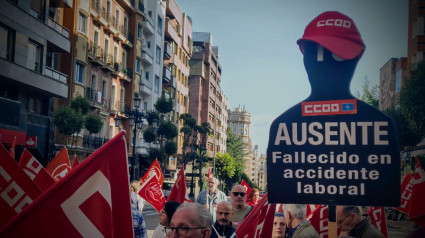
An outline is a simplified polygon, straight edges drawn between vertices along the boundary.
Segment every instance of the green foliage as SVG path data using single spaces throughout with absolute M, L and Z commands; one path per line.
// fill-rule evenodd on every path
M 156 141 L 156 133 L 154 128 L 151 127 L 147 128 L 147 129 L 143 131 L 143 137 L 145 141 L 145 142 L 149 143 L 153 143 L 152 142 Z
M 76 111 L 79 111 L 83 114 L 81 115 L 85 115 L 89 112 L 90 108 L 90 102 L 85 98 L 80 95 L 78 95 L 73 99 L 71 101 L 71 108 Z
M 65 136 L 69 136 L 75 133 L 78 133 L 83 127 L 84 120 L 80 112 L 77 112 L 69 107 L 64 107 L 62 106 L 57 108 L 54 112 L 54 123 L 57 128 L 58 128 L 59 132 L 65 135 Z
M 157 130 L 157 135 L 162 136 L 169 140 L 174 138 L 178 135 L 178 131 L 176 126 L 170 121 L 162 121 L 160 124 L 158 129 Z
M 146 113 L 146 117 L 149 125 L 152 125 L 153 121 L 156 119 L 158 123 L 159 121 L 159 113 L 155 111 L 149 111 Z
M 166 153 L 166 154 L 171 155 L 177 153 L 177 146 L 176 142 L 169 140 L 165 143 L 164 149 Z
M 412 131 L 422 139 L 425 137 L 425 98 L 424 94 L 425 90 L 425 62 L 423 61 L 416 65 L 411 67 L 410 72 L 410 78 L 405 81 L 403 86 L 401 90 L 400 101 L 401 112 L 405 117 L 409 127 Z
M 160 113 L 165 114 L 172 111 L 174 106 L 174 100 L 171 98 L 166 98 L 164 95 L 160 97 L 154 105 L 155 109 Z
M 227 153 L 225 154 L 218 153 L 216 154 L 215 167 L 215 175 L 222 180 L 228 180 L 232 178 L 235 174 L 237 164 L 234 158 Z
M 243 148 L 244 150 L 246 146 L 243 142 L 242 138 L 237 136 L 233 134 L 229 126 L 227 129 L 227 138 L 226 142 L 227 146 L 227 153 L 229 153 L 232 157 L 237 159 L 238 160 L 242 160 L 246 153 L 243 152 Z
M 85 128 L 90 132 L 88 133 L 97 133 L 102 129 L 103 123 L 100 116 L 96 114 L 95 114 L 90 113 L 85 116 L 84 124 Z
M 166 154 L 163 148 L 157 148 L 153 147 L 155 148 L 149 148 L 148 151 L 148 157 L 151 161 L 155 161 L 153 160 L 158 159 L 159 163 L 163 165 L 167 159 L 168 159 Z
M 357 92 L 357 97 L 368 104 L 376 108 L 379 108 L 379 86 L 377 85 L 370 87 L 369 82 L 367 79 L 366 77 L 362 84 L 362 92 Z

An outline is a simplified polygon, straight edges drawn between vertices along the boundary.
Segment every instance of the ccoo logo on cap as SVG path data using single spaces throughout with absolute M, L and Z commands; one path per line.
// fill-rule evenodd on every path
M 365 45 L 357 28 L 353 20 L 349 17 L 337 11 L 329 11 L 321 14 L 314 19 L 307 25 L 302 38 L 297 41 L 301 51 L 304 53 L 304 41 L 312 41 L 321 45 L 336 55 L 344 59 L 352 59 L 360 55 L 361 56 L 365 49 Z

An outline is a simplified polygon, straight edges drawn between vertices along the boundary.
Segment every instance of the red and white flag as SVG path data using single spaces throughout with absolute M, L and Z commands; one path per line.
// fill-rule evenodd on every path
M 268 204 L 267 193 L 263 197 L 248 215 L 239 226 L 236 230 L 235 233 L 237 237 L 272 237 L 273 226 L 274 216 L 276 208 L 276 204 Z
M 175 201 L 181 204 L 184 203 L 186 195 L 186 181 L 184 173 L 184 166 L 182 165 L 177 177 L 177 178 L 171 191 L 168 197 L 167 201 Z
M 394 208 L 404 213 L 408 213 L 410 204 L 410 200 L 412 192 L 413 184 L 413 177 L 409 172 L 405 177 L 401 185 L 401 203 L 400 207 L 396 207 Z
M 18 214 L 38 197 L 43 193 L 38 186 L 27 176 L 14 159 L 2 144 L 0 144 L 0 228 Z M 0 233 L 0 237 L 8 237 L 6 236 L 2 236 Z
M 246 190 L 246 195 L 247 193 L 246 198 L 246 202 L 248 202 L 249 196 L 250 193 L 252 189 L 251 188 L 246 182 L 244 179 L 242 179 L 241 184 Z
M 52 160 L 47 166 L 46 169 L 56 181 L 58 181 L 63 178 L 67 174 L 70 172 L 71 168 L 69 157 L 66 147 L 63 147 L 61 150 Z
M 417 157 L 415 157 L 415 172 L 413 182 L 412 195 L 411 193 L 410 205 L 408 214 L 408 218 L 413 221 L 421 227 L 425 227 L 425 202 L 424 204 L 425 198 L 425 173 Z
M 208 168 L 208 180 L 211 176 L 211 170 L 212 169 Z
M 75 153 L 72 164 L 72 169 L 74 169 L 79 165 L 79 161 L 77 156 Z
M 43 191 L 45 191 L 52 186 L 56 182 L 47 171 L 39 161 L 26 149 L 24 149 L 24 151 L 19 161 L 19 165 L 22 169 L 37 186 Z
M 151 176 L 146 180 L 145 180 L 143 184 L 142 183 L 138 193 L 138 194 L 148 202 L 156 209 L 158 213 L 161 211 L 164 206 L 165 202 L 165 198 L 159 184 L 158 180 L 156 176 Z
M 383 234 L 385 238 L 388 238 L 387 226 L 386 222 L 385 213 L 384 207 L 370 207 L 367 212 L 367 213 L 369 216 L 373 225 Z
M 13 140 L 11 145 L 10 150 L 9 152 L 13 159 L 15 159 L 15 155 L 16 139 L 16 135 Z
M 31 237 L 133 237 L 133 231 L 130 198 L 126 144 L 123 131 L 116 136 L 92 154 L 75 169 L 44 193 L 21 213 L 0 230 L 0 237 L 27 237 L 29 233 Z
M 157 159 L 155 159 L 155 160 L 151 165 L 146 173 L 145 173 L 140 182 L 140 184 L 142 184 L 152 176 L 156 176 L 160 186 L 160 188 L 162 188 L 164 179 L 164 176 L 160 167 L 159 163 Z
M 329 237 L 328 236 L 328 221 L 329 223 L 328 214 L 328 206 L 326 205 L 318 205 L 314 210 L 308 217 L 307 215 L 307 219 L 309 219 L 312 225 L 318 233 L 320 237 L 325 238 Z

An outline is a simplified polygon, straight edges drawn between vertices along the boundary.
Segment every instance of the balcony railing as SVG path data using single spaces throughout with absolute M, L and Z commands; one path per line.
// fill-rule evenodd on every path
M 100 1 L 98 0 L 92 0 L 92 8 L 96 13 L 101 14 L 101 12 Z
M 49 67 L 45 66 L 45 72 L 44 74 L 49 77 L 66 84 L 67 82 L 67 75 L 53 69 Z
M 48 21 L 48 26 L 49 26 L 64 36 L 64 37 L 69 38 L 69 30 L 67 29 L 63 26 L 56 22 L 51 18 L 49 16 Z
M 104 99 L 103 99 L 101 91 L 94 90 L 91 88 L 86 88 L 86 98 L 93 102 L 100 103 L 98 104 L 103 104 Z
M 96 136 L 83 135 L 83 147 L 90 149 L 95 150 L 99 148 L 107 142 L 109 141 L 109 139 L 104 137 L 94 137 Z

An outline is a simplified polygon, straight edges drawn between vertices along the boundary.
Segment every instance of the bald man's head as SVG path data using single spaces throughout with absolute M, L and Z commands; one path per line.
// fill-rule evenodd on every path
M 230 220 L 233 214 L 232 207 L 232 203 L 231 203 L 227 201 L 223 201 L 218 204 L 216 212 L 216 218 L 219 225 L 223 226 L 231 224 L 231 222 Z

